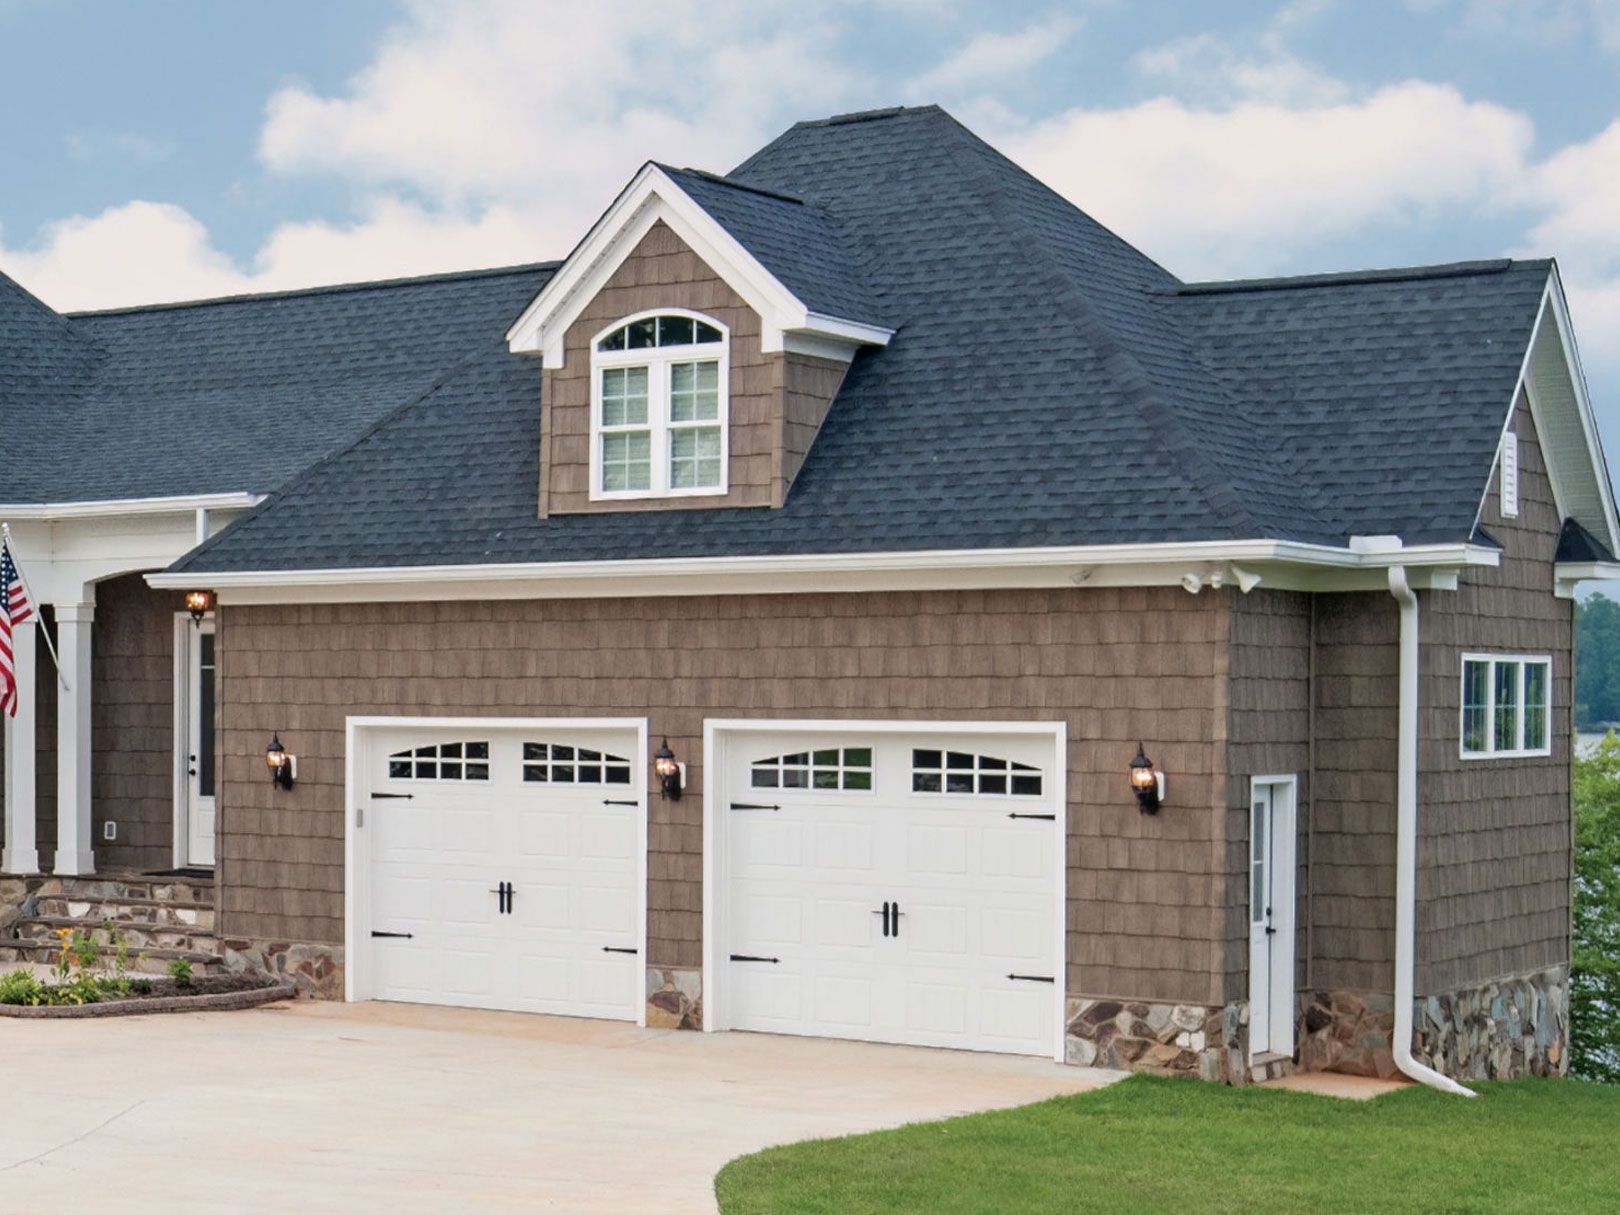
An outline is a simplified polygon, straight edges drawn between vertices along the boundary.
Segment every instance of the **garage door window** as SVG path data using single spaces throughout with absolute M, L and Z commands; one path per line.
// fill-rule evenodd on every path
M 528 783 L 629 785 L 631 781 L 631 764 L 627 758 L 590 749 L 561 744 L 525 742 L 523 746 L 523 780 Z
M 1042 774 L 1038 768 L 1000 758 L 961 752 L 924 749 L 914 749 L 912 753 L 913 776 L 912 787 L 914 792 L 1006 796 L 1040 796 L 1043 788 Z
M 456 741 L 423 746 L 391 753 L 388 762 L 388 774 L 391 779 L 413 779 L 463 781 L 486 781 L 490 778 L 489 741 Z
M 754 761 L 751 767 L 751 783 L 754 788 L 765 788 L 867 791 L 872 789 L 872 749 L 868 747 L 849 747 L 797 752 Z

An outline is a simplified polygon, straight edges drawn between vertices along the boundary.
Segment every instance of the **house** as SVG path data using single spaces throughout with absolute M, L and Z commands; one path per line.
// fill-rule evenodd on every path
M 1620 577 L 1615 506 L 1555 264 L 1512 260 L 1252 281 L 1184 284 L 932 107 L 864 113 L 798 124 L 725 176 L 647 163 L 560 264 L 62 316 L 0 278 L 1 514 L 45 618 L 15 631 L 21 702 L 6 731 L 4 868 L 27 926 L 43 891 L 146 906 L 167 897 L 147 874 L 179 870 L 216 916 L 210 946 L 227 964 L 287 972 L 320 996 L 438 1003 L 1021 1053 L 1243 1081 L 1295 1067 L 1442 1077 L 1555 1073 L 1566 1068 L 1571 892 L 1572 597 L 1581 580 Z

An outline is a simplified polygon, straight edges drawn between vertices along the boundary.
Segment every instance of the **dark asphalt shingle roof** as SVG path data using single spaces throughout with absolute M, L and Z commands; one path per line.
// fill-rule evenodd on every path
M 623 512 L 537 518 L 539 366 L 504 349 L 502 333 L 543 281 L 541 270 L 454 280 L 394 309 L 387 291 L 363 293 L 306 339 L 301 357 L 264 365 L 236 355 L 242 330 L 271 343 L 289 309 L 245 302 L 216 326 L 165 339 L 173 358 L 206 336 L 187 360 L 186 398 L 205 410 L 211 360 L 225 357 L 233 392 L 287 399 L 303 374 L 312 411 L 348 381 L 323 364 L 386 364 L 388 354 L 410 355 L 409 383 L 392 383 L 378 365 L 363 407 L 348 396 L 359 438 L 289 483 L 267 504 L 180 562 L 176 569 L 219 571 L 1276 538 L 1342 544 L 1350 534 L 1397 533 L 1412 541 L 1469 538 L 1549 267 L 1544 261 L 1242 284 L 1185 285 L 930 106 L 798 124 L 721 180 L 673 169 L 679 184 L 813 309 L 895 328 L 890 345 L 857 356 L 783 508 Z M 134 353 L 143 334 L 126 333 L 123 348 Z
M 19 391 L 8 367 L 0 363 L 0 467 L 7 471 L 0 499 L 7 502 L 81 501 L 220 492 L 268 492 L 429 388 L 444 372 L 468 359 L 503 355 L 502 332 L 546 281 L 551 266 L 527 266 L 504 270 L 54 317 L 56 346 L 72 346 L 79 374 L 57 385 L 36 383 Z M 21 315 L 0 284 L 0 352 L 7 349 L 5 317 Z

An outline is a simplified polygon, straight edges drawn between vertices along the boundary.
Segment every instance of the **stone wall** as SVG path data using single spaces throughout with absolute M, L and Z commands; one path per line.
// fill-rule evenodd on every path
M 1569 1024 L 1569 970 L 1560 966 L 1416 1001 L 1414 1015 L 1414 1053 L 1441 1073 L 1461 1079 L 1506 1079 L 1527 1076 L 1565 1075 L 1568 1068 Z
M 1304 991 L 1299 994 L 1298 1059 L 1302 1071 L 1329 1071 L 1386 1078 L 1396 1074 L 1391 1045 L 1393 1034 L 1393 998 L 1389 993 L 1321 989 Z
M 696 969 L 649 966 L 646 970 L 647 1027 L 652 1028 L 699 1030 L 703 1029 L 702 972 Z
M 220 951 L 231 973 L 250 972 L 268 975 L 292 984 L 300 997 L 339 1000 L 345 999 L 344 949 L 340 946 L 280 941 L 262 941 L 234 938 L 219 940 Z
M 1066 1009 L 1065 1059 L 1070 1064 L 1195 1077 L 1241 1085 L 1249 1079 L 1247 1040 L 1249 1015 L 1247 1001 L 1216 1007 L 1192 1004 L 1155 1003 L 1070 997 Z

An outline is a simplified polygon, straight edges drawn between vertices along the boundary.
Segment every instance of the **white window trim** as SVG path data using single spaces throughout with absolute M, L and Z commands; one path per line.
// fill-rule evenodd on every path
M 729 487 L 729 376 L 730 332 L 728 327 L 711 316 L 679 307 L 661 307 L 627 315 L 607 326 L 591 337 L 590 501 L 604 501 L 725 496 Z M 718 360 L 718 424 L 720 432 L 720 485 L 676 489 L 670 486 L 669 456 L 671 431 L 680 427 L 670 421 L 669 366 L 678 363 Z M 648 490 L 603 490 L 601 440 L 603 429 L 601 374 L 605 368 L 648 367 L 648 423 L 651 470 Z M 658 316 L 680 316 L 709 325 L 721 332 L 721 343 L 599 352 L 597 343 L 613 332 L 639 320 Z
M 1553 735 L 1553 667 L 1550 654 L 1463 653 L 1459 675 L 1459 755 L 1464 760 L 1484 760 L 1551 756 Z M 1547 668 L 1546 746 L 1537 748 L 1496 749 L 1495 666 L 1500 663 L 1519 663 L 1519 680 L 1518 693 L 1520 742 L 1522 742 L 1526 719 L 1526 667 L 1534 663 Z M 1487 750 L 1472 751 L 1466 750 L 1466 687 L 1467 665 L 1472 662 L 1488 663 L 1487 684 L 1489 700 L 1486 706 L 1487 723 Z

